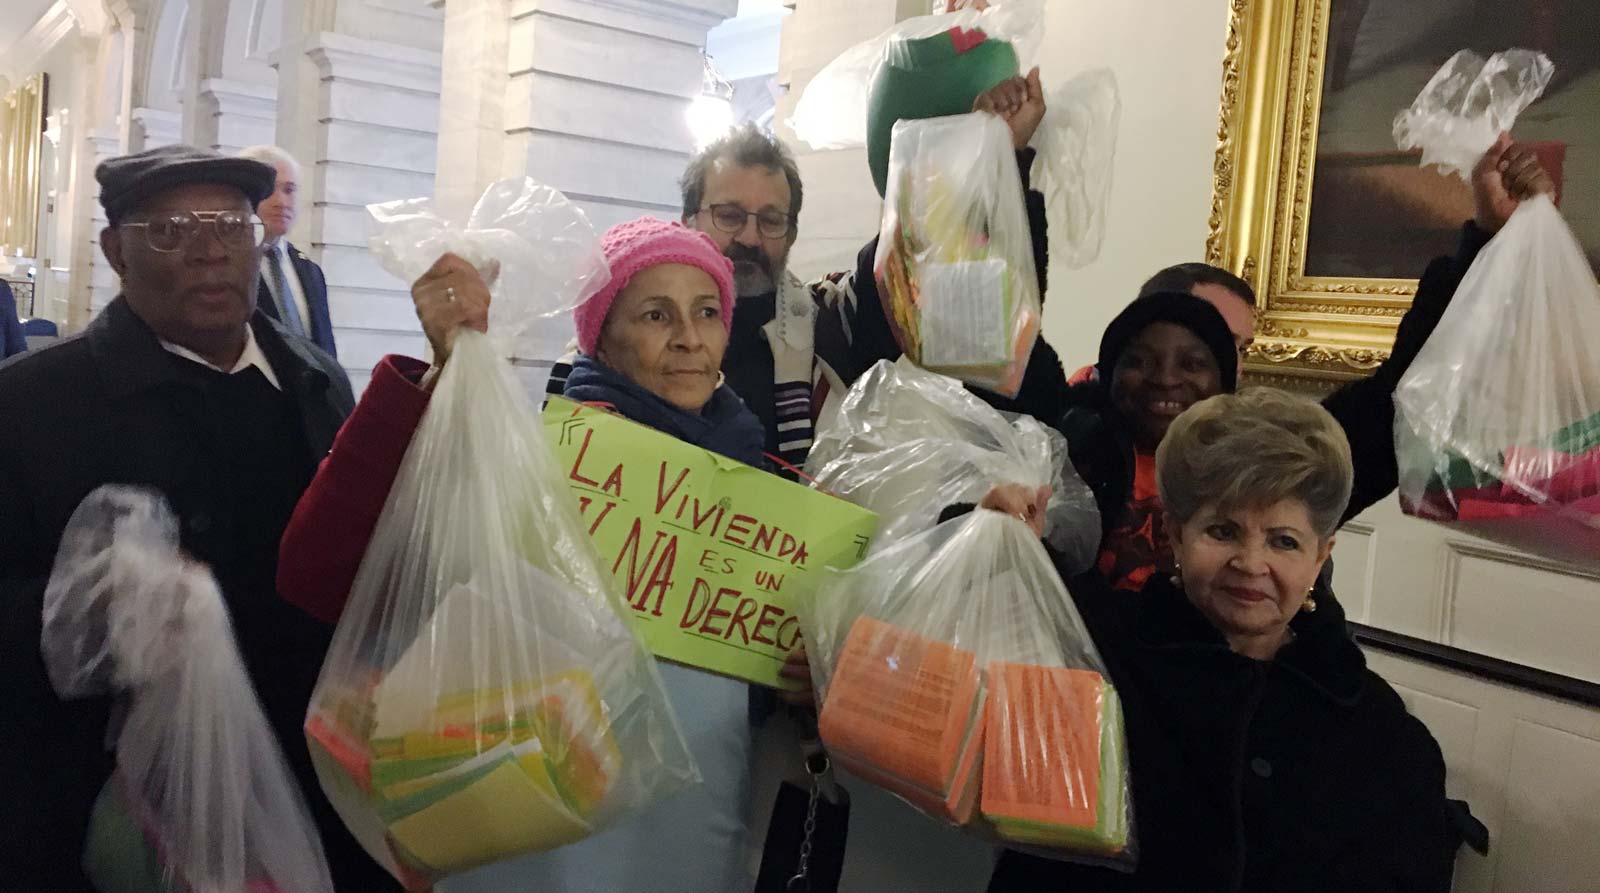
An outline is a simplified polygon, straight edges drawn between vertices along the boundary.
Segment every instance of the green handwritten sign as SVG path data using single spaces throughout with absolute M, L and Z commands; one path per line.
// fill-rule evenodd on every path
M 645 642 L 657 657 L 773 687 L 789 687 L 777 674 L 800 633 L 794 609 L 798 596 L 819 584 L 822 567 L 849 567 L 865 556 L 878 522 L 873 512 L 700 448 L 600 409 L 553 397 L 544 411 L 545 427 L 593 540 L 621 586 Z

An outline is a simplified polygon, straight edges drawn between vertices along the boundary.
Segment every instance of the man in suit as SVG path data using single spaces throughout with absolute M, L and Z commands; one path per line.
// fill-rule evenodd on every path
M 299 166 L 295 159 L 281 148 L 263 145 L 244 149 L 239 156 L 255 160 L 274 168 L 276 172 L 274 191 L 259 207 L 257 212 L 265 226 L 258 305 L 290 332 L 310 339 L 331 356 L 337 355 L 328 306 L 326 282 L 321 267 L 286 240 L 286 234 L 291 229 L 297 213 Z
M 273 191 L 273 170 L 258 162 L 177 144 L 108 160 L 95 169 L 108 224 L 101 234 L 101 249 L 121 280 L 121 293 L 80 334 L 0 364 L 0 418 L 26 420 L 0 430 L 0 580 L 0 856 L 0 887 L 9 890 L 89 891 L 80 863 L 92 805 L 113 766 L 106 748 L 112 706 L 108 697 L 63 701 L 51 686 L 40 650 L 43 595 L 67 521 L 83 498 L 104 484 L 151 488 L 167 501 L 180 522 L 181 548 L 216 574 L 250 680 L 316 821 L 338 889 L 363 892 L 398 889 L 346 831 L 317 783 L 300 726 L 333 631 L 279 598 L 275 585 L 278 543 L 294 507 L 353 405 L 351 386 L 339 364 L 309 342 L 292 336 L 257 308 L 260 230 L 250 214 Z

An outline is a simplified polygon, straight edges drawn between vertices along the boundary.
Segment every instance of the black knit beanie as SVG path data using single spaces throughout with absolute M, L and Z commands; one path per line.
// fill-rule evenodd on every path
M 1230 393 L 1236 390 L 1238 354 L 1233 337 L 1222 316 L 1210 303 L 1186 293 L 1172 292 L 1158 292 L 1135 299 L 1109 323 L 1102 338 L 1097 364 L 1099 379 L 1109 387 L 1117 361 L 1128 346 L 1143 330 L 1153 323 L 1166 322 L 1181 326 L 1193 332 L 1212 352 L 1218 365 L 1223 393 Z

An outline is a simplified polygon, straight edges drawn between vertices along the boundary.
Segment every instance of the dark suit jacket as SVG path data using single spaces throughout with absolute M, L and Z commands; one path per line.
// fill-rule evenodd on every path
M 338 357 L 328 307 L 326 282 L 322 269 L 296 247 L 285 242 L 286 253 L 297 276 L 306 299 L 309 318 L 305 322 L 308 328 L 307 336 L 330 356 Z M 258 281 L 258 308 L 271 318 L 280 321 L 276 303 L 266 279 L 263 275 Z
M 0 890 L 80 890 L 87 884 L 75 876 L 90 805 L 111 767 L 105 739 L 109 707 L 104 697 L 64 702 L 53 691 L 40 652 L 42 598 L 63 530 L 82 498 L 104 483 L 122 483 L 153 488 L 164 496 L 180 520 L 183 549 L 207 563 L 225 562 L 239 547 L 238 527 L 251 521 L 218 509 L 227 499 L 194 421 L 200 396 L 188 385 L 152 330 L 118 297 L 81 334 L 0 363 L 0 445 Z M 325 455 L 354 404 L 350 385 L 342 367 L 307 341 L 289 336 L 259 312 L 252 321 L 257 341 L 296 408 L 311 462 Z M 234 630 L 243 647 L 253 640 L 288 644 L 313 638 L 323 626 L 285 603 L 279 612 L 264 598 L 266 611 Z

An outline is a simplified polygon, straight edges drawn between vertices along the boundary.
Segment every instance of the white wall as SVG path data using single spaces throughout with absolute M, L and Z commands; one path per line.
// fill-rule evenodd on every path
M 1204 259 L 1204 242 L 1212 188 L 1211 168 L 1216 141 L 1221 68 L 1227 24 L 1227 4 L 1221 0 L 1121 0 L 1115 3 L 1058 2 L 1049 4 L 1040 70 L 1046 89 L 1086 70 L 1107 66 L 1115 72 L 1122 97 L 1122 116 L 1104 241 L 1099 260 L 1075 272 L 1053 263 L 1042 332 L 1070 369 L 1094 360 L 1105 323 L 1134 296 L 1142 280 L 1167 264 Z
M 380 41 L 436 52 L 442 50 L 444 13 L 425 0 L 338 0 L 334 31 L 367 40 Z
M 184 64 L 185 60 L 184 46 L 188 30 L 192 25 L 188 0 L 162 0 L 159 4 L 151 3 L 160 9 L 149 30 L 150 38 L 154 43 L 150 56 L 147 87 L 144 92 L 144 106 L 179 114 L 182 108 Z
M 225 49 L 221 62 L 221 76 L 229 80 L 276 87 L 276 73 L 269 63 L 269 56 L 279 45 L 282 32 L 283 9 L 281 0 L 250 0 L 246 3 L 235 1 L 226 22 L 226 32 L 223 43 Z

